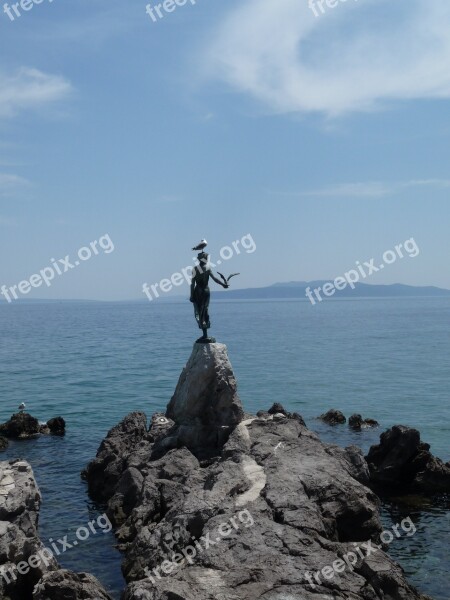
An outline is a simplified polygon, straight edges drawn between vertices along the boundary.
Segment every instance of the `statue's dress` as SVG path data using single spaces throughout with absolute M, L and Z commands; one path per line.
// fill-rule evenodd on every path
M 194 311 L 197 322 L 200 329 L 208 329 L 212 326 L 210 324 L 209 311 L 210 295 L 209 282 L 210 270 L 198 273 L 197 269 L 194 277 L 195 285 L 193 296 Z

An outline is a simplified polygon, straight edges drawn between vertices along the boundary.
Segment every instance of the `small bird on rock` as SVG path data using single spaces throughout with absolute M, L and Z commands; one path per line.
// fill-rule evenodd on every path
M 19 411 L 22 412 L 26 409 L 26 407 L 25 403 L 21 403 L 18 408 L 19 408 Z

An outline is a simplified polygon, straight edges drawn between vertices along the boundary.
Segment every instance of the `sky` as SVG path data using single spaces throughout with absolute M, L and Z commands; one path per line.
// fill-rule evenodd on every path
M 43 0 L 37 4 L 22 0 L 22 5 L 0 9 L 0 245 L 2 253 L 0 284 L 9 288 L 56 264 L 61 268 L 51 281 L 21 286 L 26 298 L 145 299 L 142 287 L 162 281 L 193 262 L 192 246 L 206 237 L 214 265 L 226 246 L 222 268 L 225 275 L 239 271 L 234 287 L 263 286 L 282 281 L 332 279 L 362 263 L 413 237 L 421 252 L 416 258 L 407 257 L 372 275 L 369 283 L 400 283 L 450 288 L 449 254 L 450 196 L 449 142 L 450 130 L 450 7 L 448 0 L 352 0 L 308 5 L 308 0 L 188 0 L 171 12 L 142 0 L 75 0 Z M 236 251 L 232 244 L 247 239 L 247 250 Z M 87 259 L 90 243 L 97 242 L 97 252 Z M 86 248 L 78 265 L 74 265 L 80 248 Z M 188 288 L 179 286 L 176 291 L 188 295 Z

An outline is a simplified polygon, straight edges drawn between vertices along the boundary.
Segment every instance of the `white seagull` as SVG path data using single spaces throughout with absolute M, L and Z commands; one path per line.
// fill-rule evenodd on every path
M 18 408 L 19 408 L 19 409 L 22 413 L 26 408 L 26 407 L 25 403 L 21 403 Z
M 201 251 L 205 249 L 208 244 L 208 242 L 204 239 L 202 239 L 200 243 L 196 246 L 191 249 L 194 251 Z

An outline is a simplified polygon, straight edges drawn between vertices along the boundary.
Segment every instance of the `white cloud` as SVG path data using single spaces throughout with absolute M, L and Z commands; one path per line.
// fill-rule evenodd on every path
M 31 185 L 29 181 L 19 176 L 12 174 L 0 173 L 0 197 L 10 195 L 17 190 Z
M 378 109 L 395 100 L 450 98 L 450 0 L 395 0 L 364 0 L 340 2 L 317 18 L 308 7 L 308 0 L 241 0 L 213 32 L 203 53 L 207 77 L 220 79 L 241 92 L 247 93 L 274 111 L 279 113 L 317 111 L 333 116 L 353 111 L 366 111 Z
M 32 110 L 65 98 L 71 90 L 71 84 L 64 78 L 60 76 L 46 74 L 36 69 L 31 68 L 21 67 L 14 75 L 7 75 L 4 73 L 0 73 L 0 118 L 9 118 L 14 116 L 24 110 Z
M 420 187 L 432 187 L 440 189 L 446 189 L 450 188 L 450 180 L 442 179 L 424 179 L 422 180 L 415 180 L 392 182 L 382 182 L 378 181 L 366 182 L 358 182 L 342 183 L 326 186 L 319 188 L 293 193 L 288 193 L 287 195 L 299 197 L 329 197 L 364 198 L 378 198 L 393 195 L 405 189 L 410 189 Z

